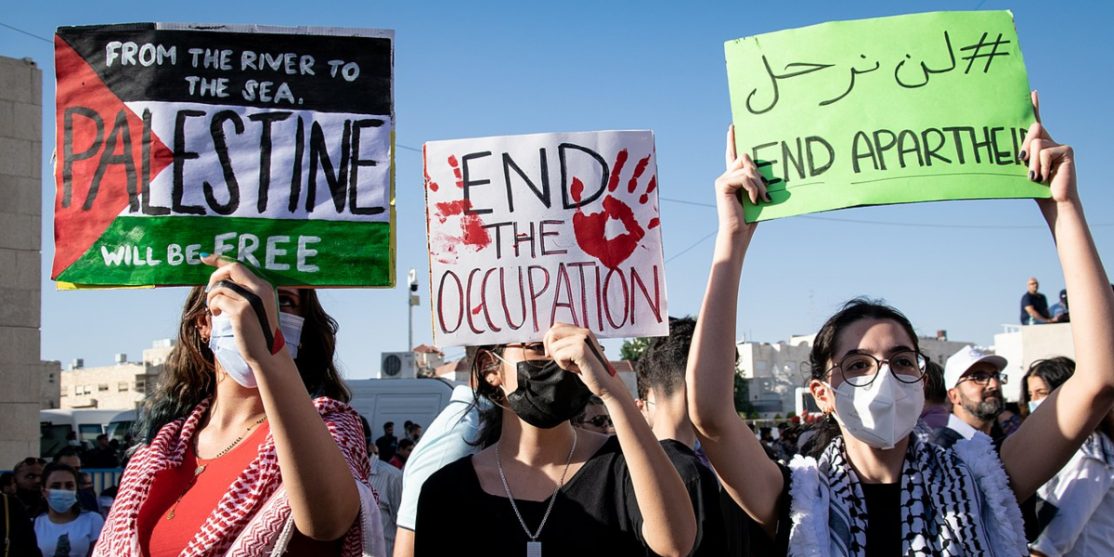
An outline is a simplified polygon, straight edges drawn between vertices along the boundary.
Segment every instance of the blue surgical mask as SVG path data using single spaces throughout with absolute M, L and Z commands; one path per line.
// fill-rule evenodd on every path
M 1043 402 L 1044 398 L 1037 400 L 1030 400 L 1028 403 L 1028 409 L 1030 414 L 1034 413 L 1039 405 Z
M 77 499 L 76 491 L 63 489 L 48 489 L 47 502 L 51 510 L 57 513 L 64 513 L 69 512 L 76 503 Z
M 211 318 L 211 333 L 209 346 L 214 355 L 220 363 L 223 370 L 235 381 L 242 386 L 248 388 L 256 388 L 258 384 L 253 371 L 239 351 L 232 323 L 229 316 L 223 313 Z M 286 348 L 293 359 L 297 357 L 301 333 L 304 322 L 302 317 L 286 313 L 280 313 L 280 328 L 282 332 Z

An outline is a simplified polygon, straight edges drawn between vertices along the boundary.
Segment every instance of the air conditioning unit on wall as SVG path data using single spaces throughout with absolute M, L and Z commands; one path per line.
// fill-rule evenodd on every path
M 381 365 L 379 378 L 383 379 L 393 379 L 416 378 L 416 373 L 417 367 L 413 352 L 383 352 L 381 355 Z

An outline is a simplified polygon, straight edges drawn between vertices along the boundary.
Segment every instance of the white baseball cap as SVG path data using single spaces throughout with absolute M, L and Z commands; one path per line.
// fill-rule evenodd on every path
M 993 365 L 999 373 L 1007 366 L 1007 360 L 986 350 L 968 345 L 947 359 L 944 372 L 945 388 L 950 389 L 956 387 L 963 376 L 971 367 L 980 362 L 986 362 Z

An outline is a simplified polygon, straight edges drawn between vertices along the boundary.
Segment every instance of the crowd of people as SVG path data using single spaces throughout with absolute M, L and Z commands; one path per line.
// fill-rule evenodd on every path
M 1084 218 L 1071 147 L 1056 143 L 1038 119 L 1017 155 L 1052 196 L 1036 201 L 1052 236 L 1076 310 L 1071 318 L 1075 357 L 1036 361 L 1022 379 L 1023 405 L 1008 413 L 1002 394 L 1004 358 L 969 346 L 939 364 L 922 356 L 913 326 L 901 312 L 876 300 L 854 299 L 824 323 L 812 344 L 809 390 L 823 415 L 817 422 L 751 430 L 734 408 L 735 332 L 741 272 L 757 226 L 743 221 L 741 195 L 758 205 L 770 200 L 754 160 L 736 155 L 733 129 L 727 134 L 725 171 L 714 184 L 719 227 L 705 298 L 698 317 L 671 320 L 669 336 L 653 339 L 636 363 L 637 392 L 633 395 L 611 367 L 591 330 L 557 323 L 533 341 L 469 347 L 470 385 L 456 388 L 448 406 L 427 428 L 408 422 L 400 439 L 389 422 L 375 441 L 369 424 L 346 403 L 350 395 L 334 364 L 337 323 L 323 310 L 313 289 L 275 288 L 245 265 L 208 254 L 202 260 L 215 268 L 207 285 L 189 291 L 165 377 L 146 404 L 126 469 L 110 502 L 93 494 L 81 471 L 84 456 L 71 446 L 48 463 L 32 457 L 16 464 L 3 489 L 6 548 L 14 555 L 391 555 L 402 557 L 456 554 L 529 555 L 1114 555 L 1114 352 L 1114 297 Z M 1065 320 L 1050 314 L 1033 278 L 1023 306 L 1023 322 Z M 873 258 L 869 249 L 848 249 L 849 257 Z

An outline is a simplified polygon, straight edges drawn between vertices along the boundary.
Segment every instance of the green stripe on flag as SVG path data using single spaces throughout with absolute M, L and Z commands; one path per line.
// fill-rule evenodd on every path
M 393 276 L 390 225 L 386 222 L 368 222 L 268 219 L 225 217 L 124 217 L 116 219 L 88 252 L 59 275 L 57 280 L 83 285 L 125 286 L 144 285 L 190 285 L 206 283 L 214 268 L 199 263 L 199 252 L 222 253 L 263 271 L 259 273 L 276 285 L 333 286 L 391 286 Z

